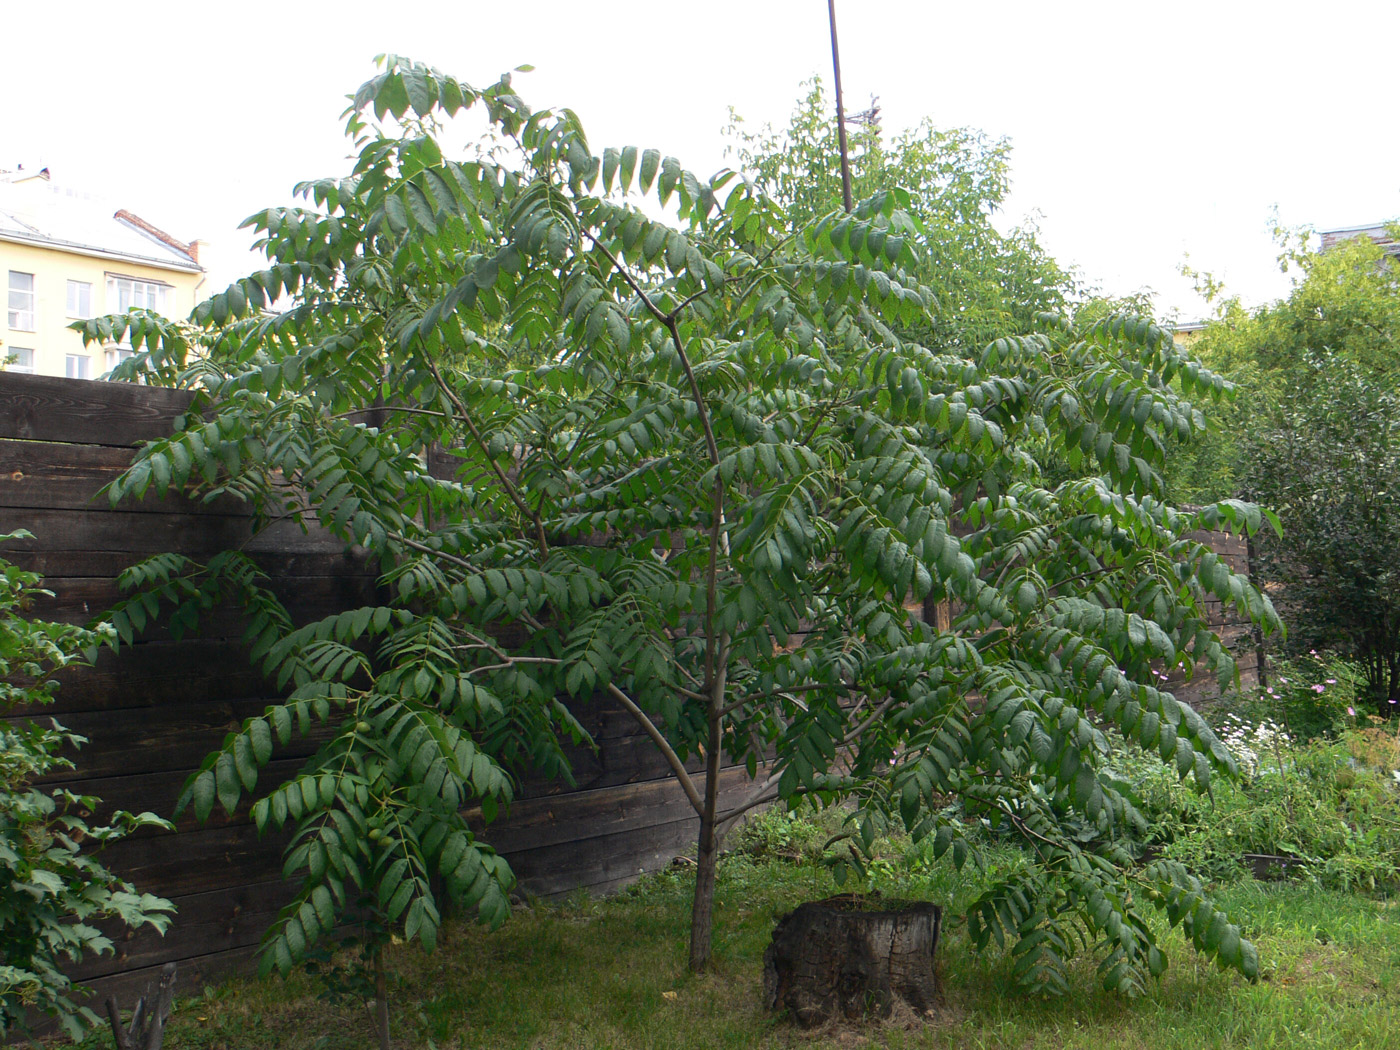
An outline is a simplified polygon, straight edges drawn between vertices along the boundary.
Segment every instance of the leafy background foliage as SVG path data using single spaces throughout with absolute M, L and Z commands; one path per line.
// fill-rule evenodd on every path
M 888 134 L 877 120 L 849 130 L 853 192 L 859 199 L 893 185 L 909 191 L 909 209 L 924 226 L 915 266 L 922 282 L 934 292 L 917 338 L 927 346 L 974 354 L 996 337 L 1031 329 L 1037 312 L 1063 311 L 1085 291 L 1077 275 L 1060 267 L 1039 244 L 1035 227 L 1030 223 L 1003 234 L 993 220 L 1002 209 L 1011 181 L 1011 144 L 970 128 L 939 129 L 926 119 L 915 128 Z M 737 112 L 731 111 L 730 150 L 739 164 L 783 210 L 793 227 L 809 224 L 836 209 L 842 202 L 837 135 L 823 81 L 814 78 L 781 132 L 767 125 L 751 131 Z
M 25 717 L 0 721 L 0 1037 L 25 1034 L 35 1016 L 53 1018 L 75 1039 L 99 1019 L 88 1007 L 79 1005 L 82 991 L 63 972 L 66 965 L 114 949 L 110 936 L 97 927 L 103 919 L 133 929 L 148 925 L 164 931 L 174 908 L 165 900 L 141 892 L 103 867 L 96 855 L 104 845 L 145 827 L 171 827 L 152 813 L 113 812 L 107 825 L 93 826 L 87 820 L 101 803 L 96 797 L 33 786 L 36 780 L 75 766 L 65 753 L 86 742 L 51 719 L 47 726 Z M 112 630 L 105 624 L 95 631 L 31 618 L 26 610 L 43 592 L 40 577 L 0 558 L 0 713 L 50 703 L 58 686 L 54 673 L 83 661 L 82 653 L 106 642 Z M 20 530 L 0 536 L 1 543 L 30 537 Z
M 1237 379 L 1243 392 L 1221 415 L 1220 426 L 1171 456 L 1166 476 L 1177 498 L 1198 499 L 1203 489 L 1254 498 L 1276 509 L 1284 527 L 1281 537 L 1259 539 L 1257 573 L 1273 589 L 1290 624 L 1289 655 L 1323 647 L 1360 662 L 1366 670 L 1370 703 L 1383 717 L 1393 713 L 1392 701 L 1400 699 L 1400 618 L 1396 612 L 1392 554 L 1399 520 L 1392 491 L 1396 460 L 1396 347 L 1400 334 L 1400 278 L 1381 248 L 1364 237 L 1348 239 L 1325 252 L 1308 251 L 1309 230 L 1277 230 L 1281 263 L 1297 275 L 1288 298 L 1252 312 L 1227 295 L 1209 274 L 1196 274 L 1199 286 L 1217 301 L 1217 314 L 1193 348 L 1211 366 Z
M 971 911 L 979 943 L 1012 941 L 1030 988 L 1060 989 L 1066 959 L 1086 946 L 1102 954 L 1104 984 L 1131 994 L 1166 963 L 1140 907 L 1160 907 L 1202 953 L 1253 977 L 1255 950 L 1177 862 L 1128 867 L 1141 816 L 1107 770 L 1109 726 L 1204 790 L 1237 770 L 1228 750 L 1196 713 L 1156 686 L 1161 668 L 1182 665 L 1231 680 L 1235 662 L 1209 628 L 1204 602 L 1213 597 L 1270 630 L 1278 623 L 1269 601 L 1190 534 L 1202 529 L 1258 530 L 1260 509 L 1232 500 L 1185 512 L 1165 501 L 1166 448 L 1204 430 L 1202 407 L 1230 389 L 1149 320 L 1115 313 L 1074 323 L 1055 312 L 1057 290 L 1007 313 L 1015 287 L 959 288 L 940 252 L 983 253 L 987 280 L 1007 253 L 1059 281 L 1031 241 L 994 238 L 983 201 L 1000 199 L 1005 157 L 987 145 L 922 129 L 870 170 L 866 198 L 848 215 L 796 194 L 796 175 L 771 162 L 759 181 L 727 169 L 705 180 L 651 149 L 592 149 L 571 111 L 529 109 L 505 77 L 484 90 L 391 56 L 346 114 L 359 153 L 352 176 L 303 184 L 304 206 L 253 215 L 269 265 L 198 306 L 192 328 L 138 313 L 85 323 L 87 339 L 129 338 L 139 350 L 117 374 L 199 392 L 176 434 L 147 445 L 110 493 L 114 501 L 155 490 L 243 496 L 264 516 L 314 521 L 380 561 L 386 602 L 307 625 L 292 625 L 245 558 L 155 559 L 128 575 L 135 594 L 114 619 L 125 638 L 163 605 L 186 625 L 221 595 L 247 603 L 255 657 L 292 694 L 231 736 L 186 788 L 199 814 L 252 793 L 275 740 L 327 721 L 331 737 L 302 775 L 256 800 L 255 819 L 297 829 L 286 863 L 303 890 L 269 934 L 264 963 L 284 971 L 361 898 L 430 948 L 440 915 L 433 879 L 496 922 L 510 873 L 457 816 L 469 800 L 490 816 L 528 764 L 565 776 L 560 742 L 585 735 L 566 707 L 606 695 L 629 711 L 673 766 L 700 825 L 690 964 L 707 963 L 719 830 L 736 815 L 772 800 L 854 801 L 854 841 L 866 849 L 891 819 L 962 866 L 981 854 L 946 815 L 949 798 L 1023 842 L 1036 863 L 988 890 Z M 474 107 L 493 125 L 494 147 L 462 161 L 443 156 L 439 122 Z M 717 795 L 721 762 L 745 763 L 757 780 L 749 798 L 726 809 Z M 909 615 L 906 602 L 952 606 L 947 629 Z M 883 184 L 891 169 L 928 172 L 912 191 Z M 1051 456 L 1071 469 L 1052 483 L 1039 462 Z M 449 477 L 425 466 L 439 452 L 453 462 Z M 965 324 L 945 302 L 980 305 Z M 973 228 L 972 248 L 948 233 Z

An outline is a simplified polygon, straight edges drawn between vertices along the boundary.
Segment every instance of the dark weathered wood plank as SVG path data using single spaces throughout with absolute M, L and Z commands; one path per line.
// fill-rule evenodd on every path
M 255 948 L 280 908 L 290 900 L 295 890 L 294 884 L 279 880 L 224 887 L 171 899 L 178 909 L 164 937 L 149 927 L 134 931 L 103 927 L 114 940 L 114 952 L 85 960 L 69 974 L 76 980 L 87 982 L 163 964 L 171 959 Z
M 281 833 L 261 837 L 250 823 L 161 834 L 150 838 L 128 838 L 112 844 L 103 852 L 104 861 L 110 868 L 128 878 L 145 891 L 171 897 L 266 881 L 280 874 L 282 849 L 285 838 Z
M 56 715 L 74 711 L 98 711 L 137 707 L 160 707 L 187 703 L 193 700 L 228 700 L 270 693 L 270 687 L 249 662 L 246 648 L 240 642 L 196 637 L 178 641 L 142 642 L 114 653 L 103 649 L 93 667 L 72 666 L 59 674 L 60 687 L 53 705 L 17 709 L 14 714 Z
M 551 896 L 604 884 L 616 885 L 630 881 L 649 871 L 659 870 L 694 846 L 697 832 L 695 819 L 691 818 L 633 829 L 584 841 L 542 847 L 510 854 L 508 858 L 524 890 L 542 896 Z
M 687 798 L 674 777 L 520 800 L 512 804 L 508 816 L 492 825 L 483 826 L 475 810 L 468 817 L 493 848 L 506 855 L 677 821 L 697 819 Z M 726 801 L 740 797 L 751 782 L 743 767 L 730 767 L 721 771 L 721 795 Z
M 0 508 L 21 507 L 101 511 L 111 508 L 104 488 L 132 463 L 133 450 L 124 448 L 34 441 L 0 440 Z M 124 511 L 251 517 L 251 507 L 232 496 L 222 496 L 213 502 L 184 498 L 173 491 L 163 498 L 153 487 L 141 500 L 127 500 L 120 505 Z
M 30 551 L 95 551 L 152 554 L 175 550 L 199 559 L 226 549 L 242 549 L 254 552 L 269 550 L 285 553 L 343 553 L 345 544 L 324 531 L 305 532 L 291 520 L 275 522 L 256 537 L 252 534 L 250 518 L 212 515 L 199 516 L 137 512 L 120 509 L 102 512 L 27 507 L 10 509 L 5 515 L 8 530 L 24 528 L 34 534 L 34 539 L 13 541 L 5 550 Z
M 98 823 L 106 822 L 113 811 L 152 812 L 175 823 L 177 832 L 249 824 L 248 805 L 243 803 L 234 815 L 227 814 L 221 805 L 216 804 L 206 821 L 200 823 L 189 808 L 176 818 L 174 813 L 179 794 L 193 769 L 181 769 L 84 779 L 81 783 L 83 793 L 97 796 L 102 801 L 93 816 Z M 254 797 L 262 795 L 287 779 L 297 775 L 314 749 L 309 743 L 298 746 L 294 743 L 283 749 L 261 770 Z M 148 838 L 169 834 L 157 829 L 144 829 L 135 835 Z
M 653 743 L 644 735 L 618 737 L 596 752 L 581 748 L 566 748 L 565 753 L 573 768 L 575 787 L 570 787 L 561 782 L 538 778 L 528 774 L 524 777 L 518 795 L 522 798 L 538 798 L 664 778 L 670 775 L 670 768 Z M 700 759 L 693 757 L 685 764 L 693 774 L 703 767 Z
M 368 577 L 339 576 L 287 578 L 265 581 L 268 588 L 282 600 L 295 623 L 307 623 L 365 604 L 377 604 L 376 580 Z M 63 623 L 85 624 L 103 616 L 127 597 L 112 578 L 48 577 L 43 585 L 53 594 L 36 599 L 33 608 L 34 617 Z M 234 639 L 241 637 L 247 623 L 242 607 L 227 601 L 205 613 L 196 632 L 200 637 Z M 165 640 L 169 635 L 163 618 L 146 627 L 141 636 L 146 641 Z M 174 611 L 167 607 L 164 614 Z
M 0 556 L 29 571 L 37 572 L 49 582 L 70 578 L 115 578 L 124 570 L 148 556 L 140 553 L 85 550 L 11 549 L 0 549 Z M 285 589 L 292 593 L 304 588 L 300 580 L 327 577 L 340 577 L 378 580 L 378 570 L 361 555 L 351 551 L 283 553 L 257 551 L 254 555 L 256 562 L 269 576 L 274 587 L 279 580 L 286 580 Z
M 90 743 L 74 755 L 78 769 L 62 771 L 43 782 L 71 786 L 82 781 L 141 773 L 195 770 L 206 755 L 220 745 L 226 733 L 240 729 L 245 718 L 261 714 L 270 701 L 264 697 L 235 700 L 203 701 L 196 699 L 172 709 L 146 707 L 120 710 L 67 712 L 55 716 L 71 731 L 88 738 Z M 304 753 L 310 746 L 292 737 L 292 753 Z
M 206 984 L 233 973 L 250 973 L 254 971 L 253 960 L 256 949 L 255 944 L 225 951 L 191 954 L 179 957 L 175 989 L 177 997 L 199 993 Z M 148 966 L 137 968 L 85 982 L 93 993 L 87 1004 L 98 1009 L 107 996 L 113 995 L 127 1008 L 140 996 L 146 993 L 148 986 L 154 986 L 166 959 Z
M 0 371 L 0 436 L 28 440 L 126 447 L 170 435 L 174 418 L 187 410 L 193 398 L 189 392 L 160 389 L 131 384 L 65 379 Z

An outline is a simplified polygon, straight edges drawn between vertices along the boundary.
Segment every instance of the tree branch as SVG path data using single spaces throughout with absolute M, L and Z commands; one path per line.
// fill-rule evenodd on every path
M 595 246 L 599 250 L 608 258 L 609 262 L 639 298 L 648 312 L 652 314 L 655 319 L 664 325 L 668 323 L 669 315 L 660 309 L 640 286 L 617 258 L 591 231 L 585 230 L 585 234 Z
M 447 418 L 447 414 L 440 411 L 409 406 L 397 405 L 383 405 L 369 409 L 359 408 L 336 414 L 330 418 L 337 419 L 347 419 L 359 415 L 364 415 L 372 411 L 383 411 L 404 414 L 411 414 L 424 415 L 441 418 Z
M 478 666 L 466 672 L 468 677 L 480 673 L 511 668 L 517 664 L 535 664 L 558 665 L 564 661 L 555 658 L 535 657 L 515 657 L 506 655 L 503 662 L 494 664 Z
M 717 824 L 727 824 L 752 809 L 775 801 L 780 797 L 777 792 L 765 793 L 769 790 L 765 787 L 757 796 L 751 796 L 748 800 L 729 810 L 717 818 Z M 793 795 L 802 795 L 807 793 L 807 789 L 799 787 Z
M 704 286 L 698 291 L 685 298 L 673 308 L 667 316 L 677 318 L 684 309 L 703 296 L 717 290 L 711 286 Z M 721 282 L 720 288 L 726 284 L 738 282 L 739 278 L 734 276 L 724 278 Z
M 621 703 L 633 716 L 660 750 L 676 776 L 690 803 L 698 815 L 703 814 L 704 804 L 695 786 L 693 779 L 684 764 L 661 732 L 646 714 L 620 689 L 610 682 L 607 687 L 609 693 Z
M 465 559 L 441 550 L 413 540 L 399 533 L 390 533 L 393 537 L 411 549 L 436 557 L 465 569 L 475 575 L 480 575 L 482 570 Z M 521 609 L 520 619 L 536 630 L 544 630 L 543 625 L 529 611 Z
M 842 738 L 842 746 L 847 746 L 865 734 L 866 730 L 895 702 L 895 697 L 891 696 L 874 709 L 866 720 Z
M 850 689 L 843 684 L 833 685 L 825 683 L 815 683 L 785 689 L 778 689 L 756 694 L 746 695 L 722 708 L 721 715 L 726 715 L 750 703 L 791 694 L 816 691 L 823 689 L 831 689 L 847 693 Z M 707 698 L 695 697 L 699 699 Z
M 549 547 L 540 516 L 527 505 L 515 486 L 490 453 L 487 445 L 465 406 L 456 393 L 445 381 L 436 363 L 426 352 L 423 359 L 439 387 L 449 399 L 474 439 L 487 463 L 500 482 L 507 495 L 522 514 L 533 523 L 542 555 L 548 555 Z
M 747 799 L 736 807 L 715 818 L 718 823 L 725 823 L 759 805 L 774 801 L 781 796 L 772 790 L 780 779 L 781 773 L 774 773 Z M 843 747 L 848 746 L 862 735 L 868 727 L 886 711 L 894 703 L 895 697 L 889 697 L 875 709 L 861 725 L 852 730 L 843 737 L 838 746 Z M 799 787 L 793 795 L 807 794 L 808 789 Z

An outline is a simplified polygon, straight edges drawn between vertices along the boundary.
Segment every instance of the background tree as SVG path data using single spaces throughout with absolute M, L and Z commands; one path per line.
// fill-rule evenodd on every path
M 1105 984 L 1131 993 L 1166 964 L 1139 903 L 1163 907 L 1199 949 L 1251 976 L 1258 957 L 1180 865 L 1125 866 L 1137 811 L 1099 767 L 1108 750 L 1102 722 L 1174 761 L 1202 790 L 1234 761 L 1197 714 L 1154 686 L 1156 666 L 1182 661 L 1230 677 L 1234 663 L 1207 626 L 1207 594 L 1271 626 L 1269 603 L 1188 533 L 1203 527 L 1257 528 L 1258 509 L 1230 502 L 1183 514 L 1161 501 L 1165 443 L 1200 431 L 1204 417 L 1190 399 L 1220 397 L 1227 385 L 1179 353 L 1156 325 L 1115 315 L 1081 329 L 1046 315 L 1028 333 L 953 354 L 915 341 L 934 326 L 919 253 L 937 241 L 909 191 L 880 188 L 854 209 L 800 218 L 734 171 L 704 181 L 651 149 L 591 150 L 572 112 L 530 110 L 505 78 L 484 90 L 392 57 L 356 95 L 347 126 L 360 151 L 351 177 L 303 185 L 308 206 L 254 215 L 270 265 L 197 307 L 199 355 L 182 328 L 141 312 L 86 323 L 89 339 L 128 338 L 139 351 L 119 373 L 200 391 L 179 432 L 145 447 L 111 492 L 115 500 L 154 488 L 240 494 L 266 515 L 311 518 L 380 559 L 390 600 L 300 628 L 255 605 L 254 650 L 295 692 L 232 735 L 186 792 L 201 812 L 253 789 L 274 737 L 329 719 L 334 736 L 301 779 L 274 788 L 253 815 L 298 826 L 287 868 L 304 873 L 303 892 L 273 928 L 267 954 L 284 971 L 351 901 L 351 880 L 428 944 L 439 917 L 429 875 L 484 847 L 454 821 L 456 802 L 510 797 L 503 769 L 559 760 L 561 734 L 584 735 L 566 707 L 608 696 L 632 715 L 672 767 L 698 817 L 698 857 L 690 965 L 708 962 L 718 838 L 725 823 L 756 804 L 855 799 L 858 841 L 868 846 L 884 818 L 898 819 L 960 865 L 977 853 L 944 811 L 949 795 L 1025 840 L 1034 861 L 975 905 L 976 936 L 1014 939 L 1027 983 L 1055 989 L 1077 944 L 1098 945 Z M 193 620 L 207 588 L 235 578 L 249 600 L 263 591 L 244 562 L 230 558 L 191 581 L 183 564 L 159 559 L 139 571 L 141 617 L 165 599 Z M 478 107 L 496 130 L 498 149 L 458 162 L 441 153 L 439 120 Z M 1098 475 L 1043 488 L 1028 448 L 1046 446 Z M 726 807 L 718 791 L 725 756 L 756 776 L 749 798 Z M 962 610 L 946 632 L 909 615 L 905 602 L 949 598 Z M 503 864 L 477 859 L 478 882 L 506 884 Z M 435 448 L 454 462 L 448 477 L 424 469 Z M 651 219 L 636 198 L 653 194 L 670 219 Z
M 1287 381 L 1267 417 L 1244 440 L 1242 473 L 1253 494 L 1276 510 L 1285 529 L 1281 538 L 1260 545 L 1259 569 L 1264 578 L 1281 583 L 1281 607 L 1292 624 L 1290 643 L 1297 649 L 1332 647 L 1358 660 L 1364 668 L 1369 692 L 1381 716 L 1389 718 L 1400 699 L 1400 571 L 1395 558 L 1400 546 L 1400 406 L 1392 381 L 1372 378 L 1358 365 L 1330 353 L 1311 356 Z
M 1034 225 L 1017 226 L 1002 234 L 995 222 L 1011 186 L 1011 143 L 970 128 L 939 129 L 927 118 L 914 127 L 887 135 L 877 119 L 849 129 L 853 192 L 857 200 L 894 185 L 909 192 L 909 212 L 922 224 L 921 247 L 913 273 L 933 293 L 915 336 L 928 347 L 975 356 L 997 336 L 1033 330 L 1037 313 L 1062 312 L 1081 290 L 1073 273 L 1062 268 L 1039 244 Z M 813 78 L 783 132 L 766 125 L 757 131 L 747 131 L 742 117 L 732 109 L 727 133 L 736 161 L 783 210 L 796 230 L 840 208 L 842 199 L 836 126 L 821 78 Z
M 1199 498 L 1205 487 L 1255 499 L 1276 509 L 1283 526 L 1282 538 L 1263 537 L 1258 545 L 1258 568 L 1264 580 L 1275 585 L 1290 623 L 1289 647 L 1299 651 L 1326 646 L 1362 662 L 1372 695 L 1382 715 L 1391 713 L 1390 701 L 1400 699 L 1400 619 L 1393 564 L 1400 523 L 1400 506 L 1393 495 L 1397 451 L 1395 386 L 1400 374 L 1400 274 L 1378 245 L 1363 237 L 1344 242 L 1326 252 L 1308 251 L 1308 231 L 1278 231 L 1283 267 L 1298 273 L 1288 298 L 1252 312 L 1226 297 L 1208 275 L 1199 275 L 1203 289 L 1217 296 L 1217 316 L 1194 348 L 1207 363 L 1238 381 L 1242 393 L 1223 413 L 1218 427 L 1193 446 L 1171 456 L 1167 474 L 1171 489 L 1184 499 Z

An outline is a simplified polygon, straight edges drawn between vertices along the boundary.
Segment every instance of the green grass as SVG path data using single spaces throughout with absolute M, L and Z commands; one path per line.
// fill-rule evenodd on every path
M 1263 976 L 1255 985 L 1201 962 L 1175 933 L 1166 935 L 1173 966 L 1145 997 L 1132 1002 L 1098 989 L 1091 958 L 1076 964 L 1070 996 L 1057 1000 L 1029 1000 L 1013 985 L 1004 955 L 971 953 L 961 921 L 947 923 L 939 964 L 946 1004 L 928 1025 L 803 1034 L 762 1010 L 761 958 L 776 917 L 803 901 L 837 892 L 826 869 L 810 861 L 734 854 L 723 863 L 717 899 L 714 968 L 698 977 L 685 971 L 690 881 L 685 870 L 652 875 L 618 897 L 524 907 L 498 932 L 451 924 L 433 957 L 404 946 L 391 951 L 396 1046 L 541 1050 L 768 1048 L 1012 1048 L 1063 1047 L 1143 1049 L 1226 1047 L 1400 1048 L 1400 904 L 1302 885 L 1243 882 L 1216 888 L 1216 894 L 1260 947 Z M 367 1018 L 360 1008 L 320 1001 L 316 982 L 300 975 L 289 981 L 233 980 L 178 1004 L 165 1044 L 173 1050 L 357 1050 L 373 1046 Z M 977 891 L 977 881 L 940 863 L 920 874 L 885 872 L 887 893 L 918 893 L 963 906 Z M 111 1046 L 110 1034 L 88 1040 L 87 1048 Z M 1018 862 L 1009 851 L 995 856 L 1004 865 Z

